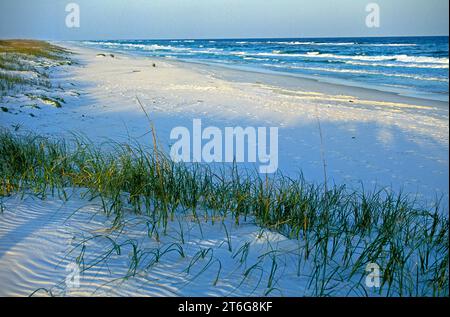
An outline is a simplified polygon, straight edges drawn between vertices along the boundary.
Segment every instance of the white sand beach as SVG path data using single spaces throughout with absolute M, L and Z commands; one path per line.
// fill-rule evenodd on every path
M 149 123 L 136 98 L 141 101 L 155 126 L 160 144 L 167 150 L 172 142 L 169 137 L 171 129 L 177 126 L 191 127 L 193 118 L 201 118 L 205 124 L 219 127 L 234 126 L 270 126 L 279 128 L 279 171 L 294 177 L 301 172 L 307 181 L 323 184 L 325 163 L 329 183 L 367 189 L 387 187 L 410 194 L 426 206 L 443 197 L 444 212 L 448 213 L 449 104 L 445 102 L 411 98 L 374 90 L 350 87 L 281 75 L 259 73 L 165 59 L 147 58 L 85 48 L 71 43 L 58 43 L 76 54 L 70 57 L 78 63 L 60 67 L 51 73 L 51 79 L 64 101 L 62 107 L 56 108 L 37 100 L 41 109 L 20 107 L 30 102 L 26 96 L 5 97 L 3 104 L 10 111 L 0 114 L 0 126 L 23 133 L 30 132 L 55 138 L 70 138 L 72 133 L 81 134 L 98 143 L 109 140 L 150 144 Z M 128 224 L 121 233 L 108 232 L 113 220 L 101 214 L 98 200 L 89 201 L 79 195 L 80 188 L 67 203 L 53 196 L 44 201 L 31 197 L 21 198 L 17 194 L 3 200 L 3 212 L 0 217 L 0 296 L 26 296 L 37 290 L 36 295 L 78 296 L 93 295 L 126 296 L 293 296 L 314 295 L 308 287 L 309 263 L 299 263 L 295 256 L 301 248 L 302 241 L 293 240 L 257 226 L 251 218 L 237 226 L 230 220 L 225 224 L 204 222 L 201 230 L 197 223 L 178 219 L 170 224 L 168 234 L 157 241 L 138 234 L 146 231 L 145 222 L 130 215 Z M 124 280 L 133 249 L 133 242 L 145 249 L 167 252 L 148 274 L 140 273 Z M 66 267 L 82 254 L 82 245 L 86 248 L 85 264 L 92 263 L 99 254 L 112 249 L 109 264 L 98 264 L 81 277 L 79 288 L 65 288 Z M 333 295 L 368 295 L 358 288 L 350 291 L 346 281 L 334 286 Z M 177 245 L 181 231 L 185 236 L 185 257 L 181 257 Z M 117 244 L 124 243 L 120 253 L 115 249 L 106 235 L 115 236 Z M 241 263 L 242 247 L 248 244 L 251 250 Z M 190 270 L 186 270 L 198 254 L 204 255 Z M 147 259 L 154 257 L 155 253 L 148 252 Z M 275 260 L 278 268 L 273 272 Z
M 276 75 L 254 73 L 198 64 L 138 57 L 114 53 L 114 57 L 96 55 L 104 52 L 59 42 L 77 54 L 73 57 L 80 62 L 80 66 L 67 66 L 65 70 L 55 74 L 55 81 L 64 88 L 66 105 L 58 109 L 29 110 L 37 117 L 30 117 L 27 112 L 2 116 L 2 126 L 10 127 L 19 124 L 21 129 L 51 136 L 67 136 L 74 132 L 80 133 L 95 141 L 115 140 L 122 141 L 132 139 L 144 144 L 151 143 L 148 120 L 136 101 L 137 96 L 144 105 L 157 131 L 160 144 L 167 148 L 172 142 L 169 137 L 171 129 L 177 126 L 192 127 L 192 119 L 201 118 L 206 126 L 279 126 L 279 169 L 284 173 L 295 175 L 301 171 L 309 181 L 320 182 L 324 180 L 318 119 L 322 127 L 324 156 L 327 165 L 329 182 L 359 187 L 361 181 L 367 186 L 391 187 L 398 191 L 402 190 L 424 200 L 432 201 L 441 196 L 448 202 L 448 103 L 404 97 L 377 91 L 316 82 L 312 80 Z

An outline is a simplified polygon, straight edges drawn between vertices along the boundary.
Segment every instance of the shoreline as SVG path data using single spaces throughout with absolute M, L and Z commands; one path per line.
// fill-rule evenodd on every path
M 228 72 L 230 74 L 226 78 L 230 80 L 236 80 L 236 78 L 241 78 L 247 82 L 251 82 L 251 76 L 256 74 L 260 78 L 266 79 L 267 83 L 277 83 L 277 79 L 283 78 L 283 87 L 292 88 L 309 87 L 323 93 L 338 92 L 342 94 L 351 94 L 361 98 L 373 98 L 374 101 L 389 101 L 401 103 L 419 104 L 424 104 L 437 107 L 448 108 L 449 100 L 441 100 L 434 98 L 429 98 L 421 97 L 412 93 L 408 95 L 398 92 L 379 89 L 375 86 L 371 87 L 369 85 L 366 87 L 361 83 L 323 77 L 316 77 L 298 74 L 292 74 L 285 72 L 280 72 L 241 66 L 228 66 L 224 64 L 213 63 L 191 60 L 181 60 L 173 59 L 173 63 L 183 63 L 203 66 L 212 70 L 216 69 L 226 76 Z M 172 62 L 172 59 L 161 58 L 161 60 Z M 239 73 L 247 74 L 247 76 L 239 76 Z
M 284 78 L 282 85 L 288 88 L 310 87 L 310 89 L 315 89 L 321 92 L 328 93 L 333 92 L 345 94 L 353 94 L 358 97 L 365 98 L 373 97 L 376 102 L 381 100 L 405 103 L 420 104 L 424 104 L 448 109 L 449 105 L 448 95 L 438 98 L 438 94 L 430 94 L 428 98 L 425 93 L 411 91 L 410 93 L 386 89 L 385 91 L 379 86 L 350 81 L 343 79 L 335 79 L 331 77 L 321 76 L 314 76 L 262 69 L 237 65 L 229 65 L 192 59 L 193 60 L 174 58 L 147 56 L 131 52 L 126 52 L 119 50 L 91 47 L 71 41 L 64 42 L 58 41 L 54 41 L 55 44 L 66 45 L 84 49 L 111 52 L 139 58 L 146 58 L 181 65 L 185 64 L 213 70 L 229 75 L 226 79 L 233 80 L 240 79 L 248 82 L 252 82 L 251 76 L 255 74 L 260 78 L 268 80 L 268 83 L 276 83 L 278 78 Z M 247 74 L 247 76 L 240 76 L 240 74 Z
M 152 141 L 147 137 L 148 123 L 136 101 L 136 96 L 143 102 L 156 127 L 159 139 L 165 148 L 169 146 L 171 129 L 177 126 L 192 127 L 193 118 L 203 118 L 206 123 L 222 128 L 233 122 L 238 126 L 276 126 L 280 128 L 279 170 L 290 175 L 297 175 L 300 171 L 311 182 L 323 183 L 321 148 L 317 124 L 320 119 L 324 135 L 325 158 L 328 164 L 328 181 L 358 189 L 361 182 L 378 187 L 391 187 L 396 191 L 406 191 L 426 201 L 432 201 L 443 194 L 445 204 L 448 200 L 448 110 L 439 103 L 358 88 L 347 87 L 285 76 L 263 74 L 232 70 L 186 62 L 146 57 L 114 52 L 116 58 L 96 56 L 101 50 L 53 42 L 77 53 L 72 57 L 81 63 L 55 75 L 62 81 L 77 85 L 69 88 L 77 95 L 68 97 L 67 105 L 42 117 L 42 111 L 33 112 L 38 118 L 5 115 L 5 124 L 12 126 L 19 124 L 25 129 L 46 135 L 66 137 L 75 132 L 81 132 L 96 142 L 111 139 L 122 141 L 132 138 L 148 146 Z

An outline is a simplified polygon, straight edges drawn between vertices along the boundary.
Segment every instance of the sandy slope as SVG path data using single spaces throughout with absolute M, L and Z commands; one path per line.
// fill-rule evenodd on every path
M 160 238 L 147 236 L 149 217 L 126 215 L 122 229 L 111 232 L 113 218 L 107 218 L 101 210 L 100 200 L 89 201 L 81 197 L 78 190 L 67 202 L 52 197 L 44 201 L 31 197 L 23 200 L 19 197 L 10 197 L 4 203 L 5 210 L 1 217 L 0 226 L 0 296 L 27 296 L 36 291 L 35 295 L 42 296 L 52 295 L 57 296 L 194 296 L 262 296 L 267 293 L 279 296 L 300 296 L 308 294 L 305 287 L 309 270 L 304 270 L 304 264 L 299 264 L 297 257 L 300 247 L 298 242 L 260 228 L 249 219 L 236 226 L 233 221 L 217 219 L 215 223 L 204 221 L 198 223 L 180 214 L 170 223 L 166 234 L 159 228 Z M 80 273 L 79 285 L 66 281 L 73 265 L 79 262 L 81 269 L 91 267 Z M 140 261 L 135 274 L 127 278 L 134 253 L 132 242 L 139 251 Z M 273 286 L 268 287 L 273 257 L 278 266 L 273 278 Z M 248 243 L 248 255 L 244 257 L 241 248 Z M 120 246 L 120 254 L 113 248 L 112 239 Z M 148 268 L 159 252 L 161 256 L 158 262 Z M 255 270 L 244 279 L 244 273 L 253 266 Z M 107 261 L 99 261 L 110 252 Z M 205 256 L 194 260 L 203 251 Z

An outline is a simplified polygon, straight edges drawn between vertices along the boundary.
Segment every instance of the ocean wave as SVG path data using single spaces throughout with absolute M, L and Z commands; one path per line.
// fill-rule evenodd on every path
M 273 42 L 269 41 L 270 42 L 264 42 L 269 44 L 288 45 L 298 45 L 321 46 L 347 46 L 354 45 L 363 46 L 386 47 L 402 47 L 417 46 L 417 44 L 407 43 L 368 43 L 346 42 L 326 42 L 296 41 L 292 41 L 288 42 L 278 41 Z M 248 43 L 246 42 L 240 42 L 243 43 Z
M 198 50 L 189 50 L 193 53 L 200 54 L 206 54 L 223 55 L 227 55 L 227 54 L 226 52 L 225 54 L 223 49 L 215 48 L 206 48 L 208 49 Z
M 359 44 L 357 45 L 366 46 L 383 47 L 408 47 L 417 46 L 417 44 L 412 44 L 406 43 L 400 44 L 402 43 L 382 43 L 384 44 L 379 43 L 377 44 Z
M 83 44 L 92 45 L 98 45 L 117 48 L 132 49 L 138 49 L 150 51 L 156 51 L 160 50 L 171 51 L 182 51 L 191 50 L 188 48 L 175 47 L 170 45 L 146 44 L 138 44 L 128 43 L 106 42 L 93 42 L 85 41 L 87 42 L 83 42 Z
M 298 57 L 306 57 L 334 59 L 354 60 L 365 61 L 394 61 L 406 63 L 414 63 L 437 64 L 449 65 L 449 58 L 439 57 L 416 56 L 402 55 L 380 55 L 376 56 L 360 55 L 340 55 L 324 53 L 316 52 L 300 53 L 296 54 L 296 53 L 291 54 L 279 51 L 272 51 L 272 53 L 265 53 L 265 52 L 253 54 L 248 55 L 269 56 L 275 56 Z
M 405 55 L 396 55 L 396 60 L 402 62 L 411 62 L 426 63 L 435 64 L 433 63 L 442 64 L 449 64 L 449 58 L 439 57 L 440 58 L 434 57 L 417 56 L 417 57 Z
M 449 65 L 443 64 L 429 64 L 405 63 L 401 64 L 397 63 L 367 63 L 363 62 L 347 61 L 343 61 L 343 63 L 351 65 L 360 66 L 382 67 L 399 67 L 410 68 L 441 69 L 449 69 Z
M 264 42 L 268 44 L 289 45 L 308 45 L 315 46 L 313 45 L 322 46 L 345 46 L 357 44 L 354 42 L 334 42 L 336 43 L 330 42 L 313 42 L 293 41 L 289 42 L 277 41 L 267 41 L 269 42 Z
M 420 56 L 398 55 L 381 55 L 377 56 L 357 55 L 343 55 L 327 54 L 323 54 L 315 52 L 311 52 L 303 55 L 308 57 L 312 56 L 322 58 L 347 59 L 351 60 L 372 61 L 396 61 L 406 63 L 416 63 L 439 64 L 449 64 L 449 59 L 447 58 Z
M 264 58 L 250 57 L 243 57 L 244 60 L 248 60 L 263 61 L 270 61 L 272 60 L 268 58 Z
M 91 45 L 99 45 L 113 48 L 132 49 L 136 49 L 148 51 L 164 51 L 167 53 L 171 53 L 171 52 L 175 54 L 179 53 L 188 54 L 211 54 L 224 55 L 222 48 L 206 48 L 202 45 L 198 46 L 198 48 L 194 48 L 175 46 L 170 45 L 150 44 L 139 44 L 127 43 L 105 42 L 84 42 L 84 44 Z M 170 41 L 170 43 L 176 43 L 176 41 Z
M 448 78 L 431 77 L 427 77 L 416 75 L 406 74 L 388 73 L 372 71 L 368 71 L 352 69 L 347 69 L 325 68 L 318 67 L 288 66 L 283 66 L 276 64 L 263 64 L 264 66 L 269 67 L 289 69 L 297 69 L 317 71 L 323 72 L 342 73 L 349 73 L 365 75 L 371 75 L 391 77 L 397 77 L 415 79 L 415 80 L 430 81 L 449 82 Z

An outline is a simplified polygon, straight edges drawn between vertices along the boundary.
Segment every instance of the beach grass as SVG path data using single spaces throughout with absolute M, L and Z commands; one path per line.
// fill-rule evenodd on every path
M 70 52 L 65 49 L 55 45 L 49 43 L 44 41 L 34 40 L 13 39 L 9 40 L 0 40 L 0 53 L 5 53 L 22 54 L 37 57 L 50 59 L 55 60 L 59 60 L 63 59 L 63 54 L 69 54 Z
M 212 222 L 231 217 L 236 224 L 251 218 L 260 226 L 300 241 L 299 262 L 310 262 L 312 268 L 308 286 L 316 296 L 332 296 L 336 281 L 353 284 L 350 289 L 359 289 L 364 296 L 364 273 L 368 264 L 375 263 L 380 266 L 382 284 L 378 291 L 381 296 L 449 296 L 448 246 L 448 219 L 438 202 L 432 207 L 422 206 L 412 197 L 386 189 L 367 191 L 362 185 L 360 190 L 350 190 L 344 186 L 317 185 L 307 182 L 302 176 L 292 178 L 279 173 L 269 177 L 250 170 L 238 169 L 236 165 L 214 168 L 199 164 L 174 163 L 158 146 L 148 149 L 138 144 L 124 144 L 110 141 L 98 146 L 82 136 L 76 136 L 71 140 L 54 140 L 32 134 L 20 135 L 4 130 L 0 132 L 0 197 L 20 193 L 32 194 L 44 199 L 50 195 L 68 200 L 67 188 L 87 188 L 89 198 L 100 198 L 104 212 L 119 224 L 131 208 L 132 213 L 145 216 L 153 220 L 152 235 L 157 237 L 162 235 L 179 210 L 183 210 L 199 223 L 206 221 Z M 276 259 L 271 252 L 263 257 L 272 259 L 271 272 L 266 294 L 276 292 L 273 279 L 278 269 Z M 244 262 L 247 252 L 245 246 L 235 251 L 228 242 L 228 249 Z M 247 271 L 244 278 L 258 268 L 252 266 Z M 181 233 L 180 244 L 185 239 Z
M 52 88 L 47 71 L 49 65 L 59 65 L 70 64 L 71 62 L 67 55 L 72 54 L 63 48 L 44 41 L 32 40 L 0 40 L 0 85 L 1 97 L 9 93 L 19 91 L 25 86 L 29 86 L 41 88 Z

